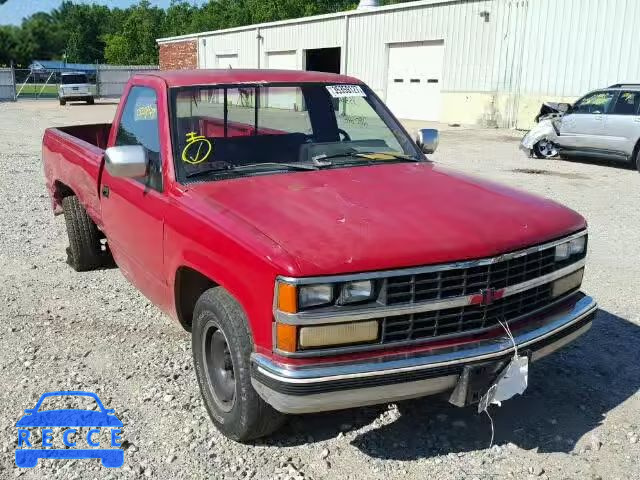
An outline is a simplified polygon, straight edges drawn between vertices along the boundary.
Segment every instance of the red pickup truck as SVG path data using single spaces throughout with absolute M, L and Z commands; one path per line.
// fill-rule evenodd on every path
M 453 392 L 452 403 L 463 405 L 477 403 L 513 356 L 515 341 L 520 355 L 534 361 L 575 339 L 590 327 L 597 308 L 595 300 L 580 292 L 587 246 L 586 222 L 580 215 L 553 202 L 434 165 L 425 157 L 437 147 L 437 131 L 421 130 L 414 142 L 373 91 L 356 78 L 315 72 L 252 70 L 152 72 L 135 75 L 126 88 L 113 123 L 48 129 L 43 140 L 44 168 L 55 214 L 64 214 L 69 238 L 68 261 L 77 271 L 96 269 L 114 260 L 128 279 L 155 304 L 191 332 L 196 375 L 211 419 L 226 436 L 242 441 L 271 433 L 288 414 L 325 411 Z

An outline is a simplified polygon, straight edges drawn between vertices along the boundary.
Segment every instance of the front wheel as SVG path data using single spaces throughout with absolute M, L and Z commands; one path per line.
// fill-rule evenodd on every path
M 533 152 L 536 157 L 540 159 L 544 159 L 553 158 L 558 155 L 558 151 L 557 146 L 553 142 L 546 139 L 542 139 L 533 145 Z
M 94 105 L 94 98 L 92 97 L 88 99 L 87 102 L 88 105 Z
M 211 419 L 221 433 L 231 439 L 242 442 L 268 435 L 284 424 L 285 416 L 275 410 L 260 397 L 251 384 L 250 365 L 250 356 L 253 350 L 253 342 L 246 318 L 240 305 L 219 286 L 208 290 L 198 299 L 194 310 L 192 332 L 192 347 L 196 375 L 204 402 Z
M 64 98 L 59 98 L 59 103 L 61 106 L 65 106 L 66 104 L 66 100 L 62 99 Z

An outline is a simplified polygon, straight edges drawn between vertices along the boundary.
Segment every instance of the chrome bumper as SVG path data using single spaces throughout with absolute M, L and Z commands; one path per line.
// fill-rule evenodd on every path
M 298 414 L 334 410 L 396 401 L 446 392 L 454 389 L 464 366 L 491 360 L 507 359 L 513 352 L 513 343 L 505 335 L 473 343 L 412 354 L 344 363 L 297 366 L 275 362 L 263 355 L 254 353 L 251 358 L 252 364 L 252 384 L 263 399 L 277 410 L 286 413 Z M 515 340 L 519 350 L 529 352 L 533 362 L 560 348 L 580 336 L 590 328 L 597 309 L 597 304 L 591 297 L 583 296 L 572 305 L 530 322 L 515 332 Z

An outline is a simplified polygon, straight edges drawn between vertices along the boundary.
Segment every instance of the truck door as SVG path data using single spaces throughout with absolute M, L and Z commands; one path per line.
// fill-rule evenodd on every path
M 163 229 L 167 198 L 163 190 L 162 164 L 158 117 L 159 118 L 158 93 L 154 88 L 143 86 L 135 86 L 130 89 L 125 102 L 112 146 L 133 145 L 141 145 L 147 150 L 150 166 L 146 177 L 137 179 L 112 177 L 105 168 L 103 172 L 100 186 L 102 215 L 106 237 L 116 260 L 124 275 L 152 301 L 161 306 L 166 303 L 166 284 L 163 271 Z
M 631 156 L 640 136 L 640 90 L 633 91 L 621 91 L 610 113 L 606 116 L 605 125 L 607 137 L 610 145 L 610 150 L 620 154 Z
M 602 149 L 607 144 L 604 139 L 605 133 L 605 117 L 616 93 L 612 91 L 598 91 L 591 93 L 580 99 L 566 115 L 562 117 L 560 124 L 560 135 L 559 142 L 561 146 L 584 150 Z

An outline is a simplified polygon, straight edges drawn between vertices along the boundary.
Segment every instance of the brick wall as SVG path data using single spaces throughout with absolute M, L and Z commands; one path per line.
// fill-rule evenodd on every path
M 196 40 L 185 41 L 168 43 L 159 45 L 159 64 L 161 70 L 195 69 L 198 65 L 197 42 Z

